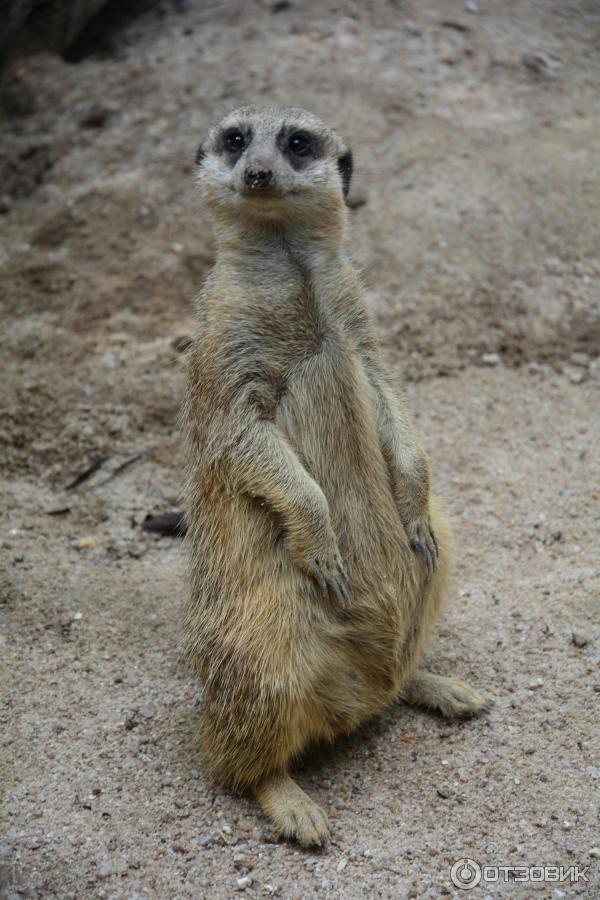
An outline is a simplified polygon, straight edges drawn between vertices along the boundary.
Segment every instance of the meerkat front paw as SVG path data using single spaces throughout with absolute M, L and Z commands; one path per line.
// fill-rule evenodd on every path
M 330 552 L 320 550 L 306 560 L 306 570 L 317 582 L 323 591 L 332 590 L 341 606 L 345 606 L 348 602 L 349 582 L 346 569 L 338 551 Z
M 270 817 L 281 836 L 286 839 L 298 841 L 303 847 L 324 846 L 329 839 L 330 829 L 326 816 L 319 806 L 294 782 L 288 774 L 281 774 L 267 779 L 255 789 L 256 796 L 265 811 Z
M 436 536 L 432 528 L 429 516 L 427 515 L 422 517 L 410 520 L 405 526 L 407 535 L 413 550 L 421 555 L 426 566 L 428 574 L 430 577 L 436 567 L 439 550 Z
M 332 534 L 329 540 L 324 542 L 320 545 L 311 545 L 310 549 L 291 547 L 296 564 L 319 584 L 323 591 L 331 590 L 341 605 L 346 606 L 348 601 L 349 585 L 349 578 L 334 536 Z

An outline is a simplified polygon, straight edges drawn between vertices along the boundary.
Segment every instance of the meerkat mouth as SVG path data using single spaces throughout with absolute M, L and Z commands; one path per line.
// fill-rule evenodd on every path
M 239 191 L 239 195 L 245 200 L 255 201 L 262 204 L 269 202 L 279 202 L 285 199 L 286 193 L 274 186 L 270 186 L 266 187 L 249 185 L 244 187 Z

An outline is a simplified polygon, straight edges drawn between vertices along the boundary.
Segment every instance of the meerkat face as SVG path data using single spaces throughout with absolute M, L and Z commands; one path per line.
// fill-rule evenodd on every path
M 244 217 L 249 215 L 271 219 L 308 218 L 316 213 L 339 212 L 349 188 L 352 171 L 352 155 L 337 134 L 316 117 L 304 110 L 291 108 L 279 110 L 247 106 L 230 113 L 209 134 L 207 141 L 199 148 L 196 158 L 196 175 L 205 204 L 221 216 Z

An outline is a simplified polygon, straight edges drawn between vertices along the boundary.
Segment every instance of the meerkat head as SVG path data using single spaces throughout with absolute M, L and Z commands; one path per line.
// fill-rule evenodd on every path
M 204 201 L 219 220 L 245 220 L 258 218 L 273 222 L 310 222 L 341 217 L 352 174 L 352 154 L 337 134 L 314 115 L 297 108 L 278 109 L 255 107 L 245 107 L 233 111 L 211 130 L 206 141 L 199 148 L 196 158 L 196 174 Z

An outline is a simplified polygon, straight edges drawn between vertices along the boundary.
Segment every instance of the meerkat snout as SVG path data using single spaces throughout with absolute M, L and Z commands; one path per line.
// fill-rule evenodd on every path
M 273 180 L 273 173 L 271 169 L 265 167 L 247 166 L 244 173 L 244 181 L 246 185 L 253 190 L 265 188 L 270 186 Z

